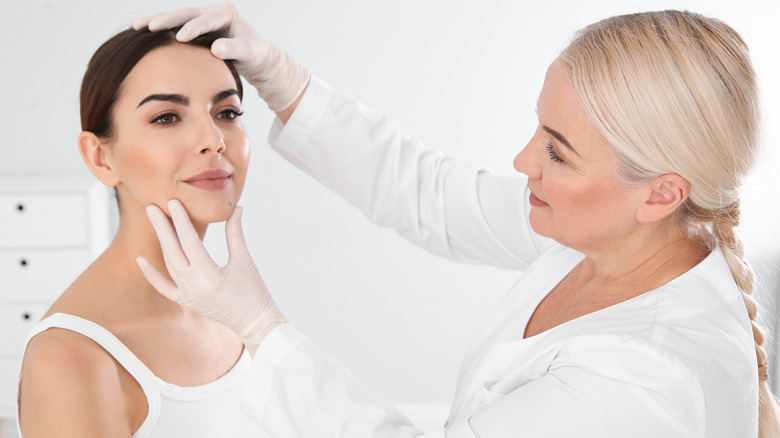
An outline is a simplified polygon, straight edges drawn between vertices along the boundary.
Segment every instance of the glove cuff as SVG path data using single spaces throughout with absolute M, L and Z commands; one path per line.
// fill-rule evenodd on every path
M 251 322 L 238 333 L 239 338 L 243 344 L 253 351 L 259 346 L 268 334 L 277 326 L 288 321 L 276 306 L 273 303 L 270 308 L 265 311 Z

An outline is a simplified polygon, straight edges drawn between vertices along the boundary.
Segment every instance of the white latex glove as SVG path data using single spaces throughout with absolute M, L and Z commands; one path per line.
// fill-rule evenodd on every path
M 164 276 L 145 258 L 139 257 L 137 261 L 145 277 L 158 292 L 177 303 L 233 329 L 252 354 L 270 330 L 286 320 L 276 306 L 259 273 L 246 247 L 241 225 L 242 207 L 236 207 L 225 228 L 229 260 L 225 266 L 219 267 L 209 255 L 192 224 L 184 208 L 179 201 L 171 200 L 168 205 L 175 231 L 165 214 L 156 206 L 147 206 L 147 213 L 160 242 L 167 269 L 173 281 Z
M 216 57 L 226 60 L 233 60 L 237 69 L 258 91 L 261 98 L 265 100 L 271 110 L 278 112 L 288 108 L 304 90 L 309 81 L 310 74 L 287 53 L 257 33 L 245 19 L 240 16 L 235 6 L 229 2 L 223 2 L 201 8 L 191 7 L 138 19 L 131 24 L 136 30 L 148 27 L 152 32 L 182 26 L 175 37 L 182 42 L 190 41 L 200 35 L 219 30 L 225 30 L 228 36 L 216 40 L 212 45 L 211 51 Z

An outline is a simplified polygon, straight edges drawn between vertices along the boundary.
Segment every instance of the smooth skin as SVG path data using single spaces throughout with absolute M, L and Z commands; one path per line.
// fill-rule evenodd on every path
M 672 221 L 673 212 L 688 198 L 690 184 L 677 174 L 664 174 L 641 186 L 629 186 L 622 181 L 607 141 L 586 119 L 580 108 L 574 91 L 560 62 L 556 60 L 548 70 L 538 103 L 539 126 L 532 139 L 514 160 L 515 169 L 529 176 L 529 187 L 532 193 L 530 219 L 533 230 L 585 254 L 585 258 L 537 307 L 526 328 L 525 336 L 530 337 L 579 317 L 627 300 L 656 288 L 683 274 L 704 259 L 709 252 L 705 243 L 692 240 L 678 229 Z
M 214 57 L 208 49 L 178 43 L 151 51 L 139 62 L 124 81 L 114 113 L 115 135 L 110 139 L 101 139 L 86 131 L 79 136 L 79 148 L 88 167 L 107 186 L 116 187 L 120 204 L 121 220 L 114 242 L 63 294 L 46 314 L 65 312 L 96 322 L 114 334 L 160 379 L 179 386 L 198 386 L 214 381 L 228 372 L 238 360 L 244 348 L 233 331 L 174 303 L 157 293 L 142 275 L 135 258 L 143 255 L 161 272 L 166 272 L 160 247 L 144 207 L 154 203 L 167 211 L 166 201 L 171 198 L 182 200 L 201 239 L 209 223 L 226 220 L 231 214 L 242 192 L 249 159 L 249 142 L 240 118 L 241 100 L 233 93 L 236 83 L 223 61 Z M 25 354 L 21 387 L 20 422 L 24 438 L 72 436 L 85 437 L 129 436 L 141 426 L 148 412 L 147 400 L 139 384 L 101 347 L 81 334 L 61 329 L 49 329 L 32 339 Z M 230 174 L 221 190 L 207 190 L 191 183 L 193 177 L 205 171 L 220 169 Z M 185 96 L 186 103 L 155 99 L 142 103 L 148 96 L 160 94 Z

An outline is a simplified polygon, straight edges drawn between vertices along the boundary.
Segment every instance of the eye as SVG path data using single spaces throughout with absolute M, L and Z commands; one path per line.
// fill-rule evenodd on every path
M 154 123 L 162 125 L 169 125 L 179 121 L 179 117 L 173 113 L 164 113 L 152 119 L 151 123 Z
M 558 163 L 562 163 L 563 161 L 558 154 L 554 151 L 553 144 L 549 141 L 546 146 L 546 150 L 549 156 L 552 161 Z
M 217 119 L 232 120 L 233 120 L 243 115 L 243 111 L 239 111 L 233 108 L 230 108 L 225 110 L 218 113 L 216 117 Z

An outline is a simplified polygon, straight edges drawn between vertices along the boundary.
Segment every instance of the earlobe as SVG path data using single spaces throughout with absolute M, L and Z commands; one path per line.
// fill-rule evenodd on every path
M 662 219 L 670 215 L 683 203 L 687 200 L 690 190 L 690 183 L 679 175 L 675 174 L 665 174 L 652 181 L 649 186 L 650 192 L 637 214 L 637 218 L 639 222 L 654 222 Z
M 78 136 L 78 144 L 81 155 L 85 163 L 91 172 L 105 185 L 109 187 L 114 187 L 119 183 L 119 179 L 107 159 L 106 144 L 92 132 L 84 131 Z

